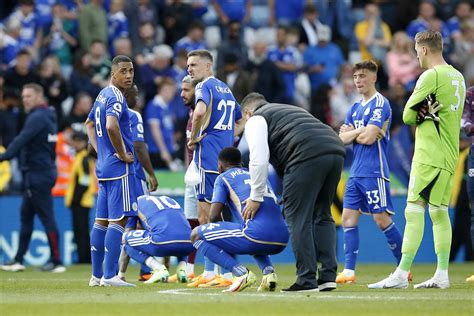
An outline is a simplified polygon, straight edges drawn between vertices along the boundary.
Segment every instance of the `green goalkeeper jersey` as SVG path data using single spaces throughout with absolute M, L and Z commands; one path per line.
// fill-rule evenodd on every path
M 440 123 L 428 120 L 417 126 L 415 137 L 415 149 L 413 161 L 443 169 L 453 173 L 458 159 L 459 152 L 460 123 L 463 110 L 466 89 L 463 75 L 451 65 L 440 65 L 430 69 L 426 70 L 417 81 L 416 86 L 404 109 L 403 116 L 403 121 L 409 125 L 415 125 L 417 113 L 413 108 L 423 102 L 428 95 L 435 94 L 436 100 L 443 106 L 438 113 L 440 119 Z

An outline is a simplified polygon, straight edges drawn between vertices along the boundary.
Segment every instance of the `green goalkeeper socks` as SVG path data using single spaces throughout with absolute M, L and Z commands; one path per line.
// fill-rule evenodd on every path
M 430 205 L 429 210 L 430 217 L 432 221 L 433 225 L 433 234 L 435 251 L 437 255 L 438 267 L 436 268 L 443 270 L 447 270 L 449 265 L 449 259 L 452 237 L 452 230 L 447 206 L 436 206 Z
M 425 209 L 423 206 L 413 203 L 407 203 L 405 211 L 406 224 L 404 234 L 402 246 L 402 258 L 399 265 L 399 268 L 405 271 L 409 271 L 413 262 L 418 249 L 421 243 L 423 237 L 424 227 L 424 213 Z

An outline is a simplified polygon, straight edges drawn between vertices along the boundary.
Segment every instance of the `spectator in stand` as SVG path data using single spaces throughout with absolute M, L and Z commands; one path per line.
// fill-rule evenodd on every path
M 250 20 L 252 7 L 252 0 L 209 0 L 214 9 L 218 17 L 219 23 L 221 30 L 221 37 L 225 39 L 228 31 L 229 22 L 233 21 L 239 21 L 243 25 L 247 24 Z
M 141 74 L 146 97 L 145 100 L 147 102 L 155 96 L 157 87 L 163 80 L 166 77 L 175 78 L 175 71 L 171 65 L 172 60 L 173 56 L 173 50 L 167 45 L 162 44 L 158 46 L 153 49 L 153 53 L 147 57 L 147 63 L 141 67 L 140 72 Z
M 237 54 L 229 53 L 224 56 L 224 65 L 222 69 L 218 69 L 216 76 L 217 78 L 227 84 L 227 85 L 231 90 L 237 102 L 241 102 L 245 96 L 253 91 L 254 84 L 252 81 L 251 75 L 240 67 L 239 60 Z
M 342 0 L 316 0 L 315 3 L 319 13 L 321 22 L 331 28 L 333 36 L 333 42 L 337 44 L 342 49 L 344 53 L 347 53 L 349 49 L 354 49 L 357 45 L 356 39 L 354 37 L 354 24 L 351 7 L 352 1 Z
M 454 50 L 450 57 L 451 60 L 456 67 L 462 72 L 466 79 L 466 84 L 472 83 L 474 79 L 474 20 L 466 20 L 461 25 L 461 35 L 459 39 L 455 41 L 454 45 Z
M 138 65 L 144 65 L 146 62 L 145 57 L 153 53 L 153 48 L 159 44 L 157 40 L 155 28 L 151 22 L 146 22 L 141 24 L 139 28 L 139 45 L 137 49 L 138 52 L 135 58 Z
M 108 56 L 105 43 L 99 40 L 94 40 L 91 45 L 89 50 L 90 56 L 91 73 L 92 77 L 91 81 L 102 88 L 106 87 L 109 83 L 109 78 L 112 64 Z
M 66 8 L 60 2 L 53 5 L 52 11 L 53 17 L 53 22 L 50 27 L 46 37 L 43 43 L 47 48 L 48 53 L 56 56 L 59 60 L 61 67 L 61 71 L 64 78 L 69 79 L 72 69 L 73 58 L 72 53 L 72 49 L 78 45 L 78 42 L 76 38 L 74 21 L 65 18 Z
M 54 107 L 56 112 L 57 117 L 57 121 L 60 122 L 63 116 L 62 106 L 62 102 L 68 97 L 67 85 L 65 80 L 61 73 L 60 66 L 57 57 L 50 55 L 43 59 L 40 65 L 39 72 L 40 79 L 38 83 L 43 87 L 45 96 L 49 102 L 49 105 Z
M 74 67 L 69 82 L 71 95 L 75 95 L 83 91 L 89 94 L 93 99 L 100 93 L 101 87 L 92 81 L 92 77 L 91 60 L 90 54 L 85 52 L 78 52 L 75 57 Z
M 303 0 L 288 0 L 284 1 L 274 0 L 268 0 L 269 18 L 269 26 L 278 25 L 284 25 L 288 26 L 296 24 L 300 21 L 303 16 L 305 1 Z
M 295 100 L 296 80 L 297 73 L 301 66 L 302 61 L 301 56 L 296 47 L 287 45 L 287 38 L 288 28 L 280 25 L 277 30 L 277 45 L 268 51 L 268 58 L 275 63 L 278 68 L 282 73 L 284 82 L 286 87 L 285 99 L 283 103 L 294 104 Z
M 120 37 L 122 38 L 117 38 L 113 43 L 112 45 L 115 53 L 115 55 L 124 55 L 129 57 L 133 57 L 132 47 L 132 43 L 130 39 L 127 37 Z M 136 78 L 133 79 L 136 81 Z
M 324 26 L 319 19 L 319 14 L 315 6 L 311 4 L 309 4 L 304 7 L 304 15 L 302 20 L 299 26 L 299 34 L 300 32 L 299 44 L 303 44 L 304 47 L 309 46 L 316 46 L 318 42 L 318 38 L 317 33 L 319 27 Z
M 455 41 L 461 39 L 461 25 L 464 21 L 473 20 L 472 13 L 472 1 L 464 0 L 458 3 L 456 7 L 455 15 L 449 19 L 446 23 L 447 27 L 449 30 L 451 38 Z
M 389 27 L 381 18 L 379 6 L 377 4 L 368 2 L 365 6 L 365 20 L 358 22 L 355 26 L 355 35 L 358 41 L 362 60 L 375 60 L 377 63 L 382 65 L 386 72 L 386 56 L 392 35 Z
M 404 84 L 399 81 L 395 81 L 390 87 L 388 95 L 389 100 L 392 111 L 392 123 L 390 127 L 390 133 L 399 130 L 397 129 L 404 125 L 403 120 L 403 110 L 409 96 L 408 97 L 407 91 Z M 409 171 L 406 175 L 409 176 Z
M 344 123 L 347 113 L 350 109 L 351 105 L 359 101 L 362 97 L 357 91 L 352 78 L 347 77 L 340 80 L 336 85 L 331 88 L 329 101 L 332 118 L 332 125 L 335 129 L 339 129 L 342 124 Z
M 411 21 L 407 27 L 406 31 L 409 37 L 413 39 L 415 38 L 416 33 L 423 31 L 429 30 L 431 21 L 436 18 L 436 10 L 434 5 L 430 1 L 424 0 L 420 2 L 419 7 L 418 16 L 415 20 Z M 449 38 L 449 31 L 446 25 L 442 22 L 441 27 L 443 38 L 443 43 L 445 43 L 445 38 L 447 34 Z
M 91 0 L 89 4 L 85 5 L 80 11 L 79 16 L 79 30 L 80 46 L 82 50 L 87 51 L 90 47 L 94 41 L 100 41 L 104 44 L 108 42 L 107 21 L 107 16 L 105 11 L 102 6 L 102 0 Z
M 20 34 L 18 39 L 19 43 L 20 49 L 26 49 L 31 53 L 29 54 L 35 59 L 39 58 L 39 49 L 41 45 L 43 36 L 41 30 L 41 25 L 39 24 L 38 17 L 34 12 L 34 0 L 19 0 L 19 4 L 18 9 L 11 14 L 8 18 L 8 20 L 13 19 L 17 19 L 21 24 L 21 29 Z
M 389 86 L 393 86 L 395 83 L 399 82 L 404 85 L 406 90 L 411 90 L 414 86 L 416 80 L 421 72 L 416 54 L 413 50 L 413 40 L 403 31 L 399 31 L 394 34 L 390 50 L 387 54 L 387 69 L 389 80 Z
M 174 82 L 171 78 L 164 78 L 158 87 L 156 95 L 151 102 L 148 103 L 145 110 L 145 119 L 146 123 L 145 134 L 145 140 L 148 146 L 151 161 L 154 168 L 170 168 L 172 165 L 174 150 L 174 143 L 173 139 L 174 131 L 174 118 L 170 110 L 169 105 L 176 93 L 176 86 Z
M 34 0 L 35 8 L 34 12 L 35 12 L 40 27 L 44 30 L 46 30 L 50 28 L 53 22 L 52 11 L 52 7 L 58 2 L 55 0 Z
M 223 67 L 224 63 L 223 57 L 231 53 L 236 55 L 238 57 L 240 66 L 244 66 L 248 60 L 248 49 L 242 37 L 242 24 L 238 21 L 230 21 L 228 27 L 227 38 L 219 45 L 217 57 L 217 68 L 218 70 Z
M 196 21 L 190 25 L 186 36 L 183 37 L 176 42 L 174 49 L 175 55 L 179 51 L 183 50 L 187 52 L 194 50 L 201 49 L 205 49 L 207 48 L 206 44 L 204 40 L 204 25 L 201 23 Z
M 345 63 L 345 59 L 341 50 L 337 45 L 331 42 L 331 29 L 327 26 L 321 25 L 318 29 L 318 38 L 319 40 L 317 45 L 308 47 L 304 53 L 304 63 L 307 68 L 310 80 L 312 92 L 313 96 L 315 92 L 322 84 L 328 84 L 335 83 L 339 74 L 341 66 Z
M 253 48 L 249 53 L 249 61 L 245 68 L 250 72 L 252 80 L 254 83 L 254 90 L 264 96 L 267 101 L 274 103 L 283 103 L 285 99 L 285 91 L 286 87 L 283 78 L 282 74 L 274 62 L 268 59 L 267 50 L 267 46 L 265 42 L 258 39 Z
M 14 65 L 15 58 L 17 54 L 20 49 L 20 45 L 18 41 L 19 35 L 20 35 L 21 25 L 20 21 L 16 19 L 11 19 L 6 22 L 5 30 L 0 29 L 0 72 L 6 70 Z
M 176 42 L 180 39 L 185 36 L 190 26 L 194 19 L 192 7 L 187 3 L 185 3 L 181 0 L 172 0 L 168 1 L 164 8 L 162 14 L 163 25 L 165 30 L 165 43 L 173 47 Z
M 71 110 L 70 114 L 64 117 L 60 125 L 61 129 L 65 126 L 70 126 L 73 131 L 86 133 L 84 123 L 86 120 L 91 108 L 92 108 L 93 100 L 89 94 L 85 92 L 80 92 L 75 96 L 74 103 Z
M 112 0 L 110 4 L 110 11 L 107 16 L 108 22 L 108 42 L 110 54 L 112 56 L 119 55 L 115 52 L 113 44 L 117 39 L 125 37 L 128 38 L 129 36 L 129 31 L 128 20 L 124 13 L 124 4 L 123 0 Z
M 139 23 L 140 25 L 144 23 L 151 23 L 154 27 L 158 24 L 159 18 L 156 6 L 154 2 L 156 1 L 144 0 L 138 0 L 138 9 L 139 15 L 138 13 Z
M 18 93 L 11 89 L 7 89 L 1 86 L 0 87 L 3 94 L 2 99 L 0 103 L 0 145 L 6 148 L 11 142 L 17 134 L 18 124 L 18 109 L 20 102 L 20 97 Z
M 5 89 L 9 88 L 14 90 L 16 94 L 20 95 L 22 89 L 25 84 L 33 82 L 38 82 L 39 78 L 35 71 L 33 70 L 32 65 L 32 57 L 30 51 L 25 49 L 21 49 L 17 54 L 15 60 L 15 66 L 7 70 L 4 77 L 5 84 L 4 82 Z

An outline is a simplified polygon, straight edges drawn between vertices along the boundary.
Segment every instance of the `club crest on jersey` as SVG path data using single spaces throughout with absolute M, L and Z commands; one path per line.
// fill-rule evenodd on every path
M 371 120 L 374 121 L 381 122 L 382 116 L 382 109 L 375 109 L 373 112 L 373 114 Z
M 101 103 L 105 104 L 107 99 L 103 96 L 99 94 L 96 99 L 96 101 Z

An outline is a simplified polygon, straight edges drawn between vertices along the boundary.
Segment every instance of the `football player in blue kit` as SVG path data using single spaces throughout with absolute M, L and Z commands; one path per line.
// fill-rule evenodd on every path
M 339 136 L 345 145 L 353 143 L 354 153 L 354 159 L 344 195 L 342 221 L 344 232 L 345 266 L 343 271 L 336 278 L 336 283 L 355 283 L 355 269 L 357 256 L 359 249 L 358 221 L 361 213 L 371 214 L 375 222 L 385 235 L 390 248 L 397 262 L 401 260 L 402 237 L 391 217 L 394 213 L 391 201 L 389 171 L 387 159 L 387 152 L 390 139 L 389 130 L 392 118 L 391 108 L 388 100 L 376 90 L 375 85 L 377 78 L 377 64 L 370 60 L 355 64 L 353 71 L 354 82 L 358 91 L 363 97 L 361 101 L 354 104 L 346 117 L 345 123 L 341 128 Z
M 188 58 L 187 62 L 188 72 L 192 79 L 200 81 L 195 88 L 195 107 L 193 115 L 191 135 L 187 146 L 194 151 L 193 159 L 199 171 L 201 181 L 196 187 L 198 203 L 198 220 L 200 225 L 209 223 L 210 205 L 212 198 L 214 183 L 218 175 L 218 155 L 221 150 L 234 144 L 234 136 L 242 132 L 244 124 L 240 107 L 228 86 L 223 82 L 214 77 L 212 69 L 213 63 L 212 54 L 206 50 L 195 50 L 188 53 Z M 204 273 L 188 286 L 194 287 L 214 281 L 214 265 L 205 258 Z M 223 273 L 230 276 L 230 273 Z
M 90 142 L 97 153 L 96 173 L 99 183 L 95 221 L 91 234 L 91 244 L 92 276 L 89 283 L 90 286 L 135 286 L 123 281 L 116 275 L 118 268 L 118 261 L 121 249 L 121 242 L 125 224 L 128 217 L 137 215 L 137 206 L 134 185 L 135 181 L 134 154 L 133 143 L 130 126 L 130 117 L 127 104 L 123 94 L 133 84 L 134 72 L 132 61 L 127 56 L 119 55 L 112 60 L 111 84 L 102 90 L 96 98 L 85 124 Z
M 157 189 L 158 183 L 150 159 L 147 147 L 144 138 L 144 129 L 143 120 L 141 114 L 135 110 L 139 102 L 138 91 L 138 87 L 134 84 L 133 86 L 125 91 L 125 96 L 129 109 L 128 109 L 130 117 L 130 126 L 132 135 L 133 145 L 135 151 L 136 159 L 134 160 L 135 174 L 135 188 L 136 196 L 147 195 L 151 192 Z M 125 278 L 125 274 L 128 264 L 129 258 L 126 254 L 123 248 L 122 249 L 119 261 L 119 271 L 118 275 L 123 281 Z M 137 217 L 129 217 L 125 228 L 125 232 L 136 229 L 137 223 Z M 142 265 L 140 273 L 140 280 L 145 280 L 147 276 L 151 275 L 147 265 Z M 149 180 L 149 187 L 147 184 L 147 178 L 145 174 L 145 170 Z
M 250 175 L 247 169 L 242 168 L 240 150 L 229 146 L 220 152 L 218 161 L 220 174 L 216 179 L 211 207 L 210 219 L 211 223 L 196 227 L 192 232 L 191 239 L 195 247 L 215 263 L 231 271 L 235 277 L 231 286 L 225 291 L 230 292 L 242 291 L 256 282 L 255 274 L 237 262 L 234 256 L 245 254 L 252 255 L 257 262 L 263 274 L 263 279 L 257 291 L 274 291 L 277 284 L 277 278 L 269 256 L 283 251 L 287 244 L 289 237 L 289 232 L 269 183 L 262 203 L 254 218 L 244 221 L 242 213 L 245 202 L 250 197 Z M 229 206 L 233 218 L 232 222 L 221 222 L 221 214 L 225 205 Z
M 138 198 L 138 215 L 140 223 L 145 230 L 132 230 L 124 235 L 125 250 L 128 255 L 139 263 L 147 265 L 152 271 L 152 276 L 144 283 L 149 284 L 159 282 L 167 282 L 169 273 L 166 267 L 157 261 L 154 257 L 176 256 L 178 258 L 177 277 L 180 282 L 187 282 L 186 265 L 186 258 L 194 249 L 189 237 L 191 232 L 191 228 L 180 205 L 176 201 L 169 197 L 165 196 L 151 196 L 143 195 Z

